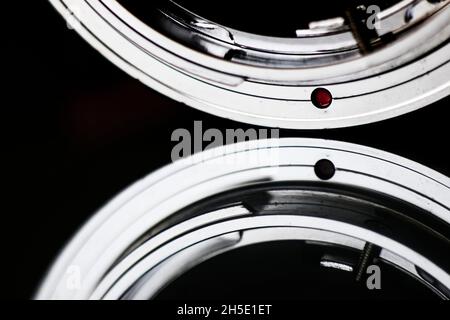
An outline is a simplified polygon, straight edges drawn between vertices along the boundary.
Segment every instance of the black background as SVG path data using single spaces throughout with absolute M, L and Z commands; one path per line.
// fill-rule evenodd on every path
M 30 299 L 50 263 L 64 245 L 88 217 L 116 194 L 138 179 L 169 163 L 172 146 L 171 135 L 175 128 L 193 128 L 193 120 L 202 120 L 205 128 L 248 128 L 249 126 L 208 115 L 177 103 L 151 90 L 118 69 L 99 54 L 74 32 L 68 29 L 65 22 L 45 0 L 35 0 L 24 3 L 18 1 L 10 11 L 5 9 L 2 48 L 6 56 L 3 61 L 1 114 L 2 128 L 3 187 L 1 228 L 2 240 L 1 266 L 4 270 L 0 293 L 7 299 Z M 410 114 L 379 123 L 353 128 L 322 131 L 298 131 L 282 130 L 281 136 L 317 137 L 359 143 L 395 153 L 421 163 L 450 176 L 449 154 L 448 149 L 450 102 L 449 98 Z

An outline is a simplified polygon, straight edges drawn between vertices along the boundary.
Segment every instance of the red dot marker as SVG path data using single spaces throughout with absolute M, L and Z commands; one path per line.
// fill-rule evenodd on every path
M 328 108 L 332 103 L 333 99 L 332 94 L 327 89 L 323 88 L 318 88 L 313 91 L 313 92 L 311 96 L 311 100 L 316 107 L 322 109 Z

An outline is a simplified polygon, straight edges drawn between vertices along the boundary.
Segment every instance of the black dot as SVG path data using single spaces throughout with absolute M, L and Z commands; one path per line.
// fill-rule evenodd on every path
M 315 172 L 318 178 L 322 180 L 330 180 L 335 175 L 336 169 L 334 165 L 331 161 L 326 159 L 321 159 L 323 160 L 318 161 L 315 166 Z

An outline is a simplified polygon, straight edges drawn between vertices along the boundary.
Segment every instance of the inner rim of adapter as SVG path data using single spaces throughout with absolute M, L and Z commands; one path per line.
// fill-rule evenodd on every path
M 352 0 L 330 1 L 325 2 L 319 1 L 309 1 L 306 3 L 287 0 L 264 4 L 259 1 L 247 1 L 241 6 L 235 3 L 226 1 L 203 2 L 188 0 L 175 0 L 174 2 L 197 15 L 221 25 L 245 32 L 266 36 L 291 38 L 296 36 L 296 30 L 309 29 L 311 22 L 316 22 L 341 17 L 345 17 L 345 10 L 360 5 L 368 6 L 376 3 L 379 7 L 383 10 L 401 1 L 398 0 L 384 0 L 380 1 L 366 0 Z
M 235 62 L 249 65 L 284 68 L 307 68 L 331 65 L 364 56 L 394 41 L 427 20 L 446 5 L 449 1 L 405 0 L 387 0 L 374 2 L 369 0 L 348 0 L 323 4 L 319 1 L 308 2 L 308 6 L 290 1 L 283 1 L 274 5 L 246 5 L 241 8 L 227 2 L 211 2 L 203 3 L 184 0 L 173 1 L 167 0 L 154 1 L 118 0 L 119 3 L 148 25 L 169 37 L 195 50 Z M 419 38 L 417 43 L 423 42 Z
M 306 4 L 301 2 L 285 1 L 263 4 L 259 1 L 246 1 L 244 5 L 230 1 L 221 1 L 209 2 L 186 0 L 164 0 L 152 1 L 130 0 L 118 0 L 121 4 L 139 17 L 144 18 L 156 7 L 165 12 L 169 13 L 177 6 L 185 11 L 212 23 L 233 29 L 257 35 L 273 37 L 294 38 L 298 35 L 295 31 L 310 29 L 311 23 L 338 18 L 345 18 L 346 11 L 362 6 L 367 7 L 376 4 L 382 11 L 403 1 L 400 0 L 383 0 L 379 1 L 367 0 L 345 0 L 329 2 L 310 1 Z
M 199 216 L 229 207 L 242 205 L 255 216 L 273 217 L 294 215 L 322 218 L 348 223 L 380 234 L 403 244 L 450 272 L 449 260 L 440 253 L 450 250 L 448 225 L 434 218 L 426 212 L 400 200 L 366 190 L 358 190 L 342 186 L 302 185 L 287 183 L 277 183 L 230 191 L 195 204 L 164 221 L 150 232 L 148 238 L 163 232 L 172 226 Z M 401 259 L 389 252 L 389 248 L 382 248 L 366 242 L 363 249 L 359 250 L 342 245 L 318 241 L 262 241 L 255 245 L 225 249 L 220 247 L 217 254 L 212 252 L 209 259 L 195 259 L 204 263 L 196 263 L 184 257 L 183 264 L 195 266 L 188 268 L 176 279 L 165 284 L 156 297 L 160 299 L 173 299 L 178 291 L 178 299 L 207 270 L 205 278 L 228 274 L 221 279 L 229 283 L 227 276 L 234 277 L 234 282 L 228 287 L 238 290 L 244 295 L 257 287 L 252 287 L 260 274 L 253 264 L 243 267 L 242 272 L 236 272 L 234 261 L 244 261 L 238 257 L 254 255 L 255 261 L 263 258 L 260 253 L 268 251 L 266 258 L 297 248 L 304 256 L 302 262 L 306 263 L 296 272 L 305 272 L 296 279 L 324 276 L 329 281 L 330 291 L 324 295 L 328 297 L 352 298 L 365 291 L 365 296 L 383 298 L 391 297 L 406 298 L 418 295 L 423 298 L 450 297 L 450 292 L 431 275 L 406 261 L 402 264 Z M 384 272 L 387 291 L 367 292 L 366 283 L 366 268 L 371 265 L 378 265 Z M 135 283 L 123 298 L 127 299 L 139 296 L 158 276 L 151 272 Z M 199 297 L 207 295 L 227 298 L 227 291 L 209 292 L 213 283 L 209 282 L 203 286 L 199 286 L 190 293 Z M 268 275 L 268 286 L 275 285 L 280 278 Z M 284 272 L 289 276 L 295 276 L 293 265 L 285 267 Z M 299 290 L 293 297 L 308 297 L 308 292 Z M 271 290 L 261 291 L 262 298 L 274 298 L 270 294 Z M 304 283 L 306 291 L 313 290 L 314 281 Z M 240 238 L 246 238 L 246 232 L 253 232 L 244 225 Z M 368 254 L 370 258 L 365 264 L 361 264 L 361 257 Z M 316 279 L 317 289 L 327 284 Z M 157 269 L 164 270 L 164 261 Z M 281 266 L 274 264 L 272 272 Z M 219 288 L 221 282 L 219 280 L 215 288 Z M 276 232 L 276 227 L 273 232 L 268 232 L 273 236 Z M 269 269 L 260 268 L 263 273 Z M 251 276 L 249 270 L 255 271 Z M 337 294 L 343 289 L 342 295 Z M 254 237 L 259 240 L 264 237 Z
M 279 241 L 252 245 L 224 253 L 202 263 L 184 274 L 164 288 L 154 299 L 159 300 L 175 300 L 185 297 L 195 300 L 213 300 L 258 299 L 292 300 L 327 299 L 420 299 L 430 300 L 439 298 L 435 293 L 416 279 L 386 261 L 379 259 L 376 264 L 380 271 L 380 289 L 375 288 L 369 289 L 367 283 L 369 275 L 365 273 L 361 281 L 356 281 L 353 269 L 357 263 L 361 252 L 351 248 L 324 243 L 304 241 Z

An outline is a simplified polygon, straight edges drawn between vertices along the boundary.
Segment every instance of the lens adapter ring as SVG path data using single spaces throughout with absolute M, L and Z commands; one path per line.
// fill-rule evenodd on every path
M 175 163 L 150 175 L 118 196 L 93 217 L 64 250 L 46 278 L 37 296 L 38 299 L 151 299 L 166 285 L 197 264 L 221 253 L 254 243 L 284 239 L 318 241 L 351 247 L 361 251 L 368 242 L 382 248 L 381 258 L 411 274 L 444 298 L 448 296 L 450 285 L 450 268 L 445 249 L 448 244 L 450 220 L 450 179 L 421 165 L 388 153 L 356 145 L 331 141 L 308 139 L 282 139 L 246 143 L 215 149 Z M 368 217 L 366 212 L 381 212 L 387 227 L 379 223 L 373 228 L 377 215 Z M 74 269 L 80 277 L 80 285 L 75 287 L 70 285 Z M 322 215 L 324 204 L 333 210 L 331 214 Z M 245 201 L 247 192 L 257 192 L 257 197 L 249 196 Z M 401 231 L 406 220 L 406 232 Z M 418 249 L 430 243 L 426 250 Z M 362 214 L 351 215 L 360 209 Z M 362 195 L 370 192 L 371 198 Z M 433 230 L 431 237 L 427 230 Z
M 380 38 L 375 43 L 383 42 L 387 34 L 395 34 L 395 40 L 379 46 L 370 53 L 361 54 L 356 41 L 346 26 L 341 26 L 336 30 L 300 30 L 297 39 L 287 39 L 258 36 L 237 31 L 194 16 L 175 34 L 196 43 L 193 48 L 139 20 L 118 2 L 113 0 L 50 0 L 62 15 L 72 22 L 79 34 L 112 62 L 147 85 L 176 100 L 211 114 L 243 122 L 273 127 L 300 129 L 318 129 L 353 126 L 382 120 L 400 115 L 430 104 L 448 95 L 450 91 L 449 37 L 450 33 L 450 10 L 449 1 L 435 2 L 406 0 L 380 13 L 381 27 L 377 32 Z M 333 103 L 328 108 L 316 108 L 312 102 L 312 94 L 316 88 L 327 88 L 333 98 Z M 415 13 L 419 18 L 405 21 L 404 15 Z M 323 47 L 327 42 L 336 43 L 336 48 Z M 281 60 L 272 66 L 270 61 Z M 169 16 L 168 21 L 172 21 L 175 16 Z M 322 41 L 323 36 L 332 37 Z M 257 58 L 243 58 L 253 55 Z

